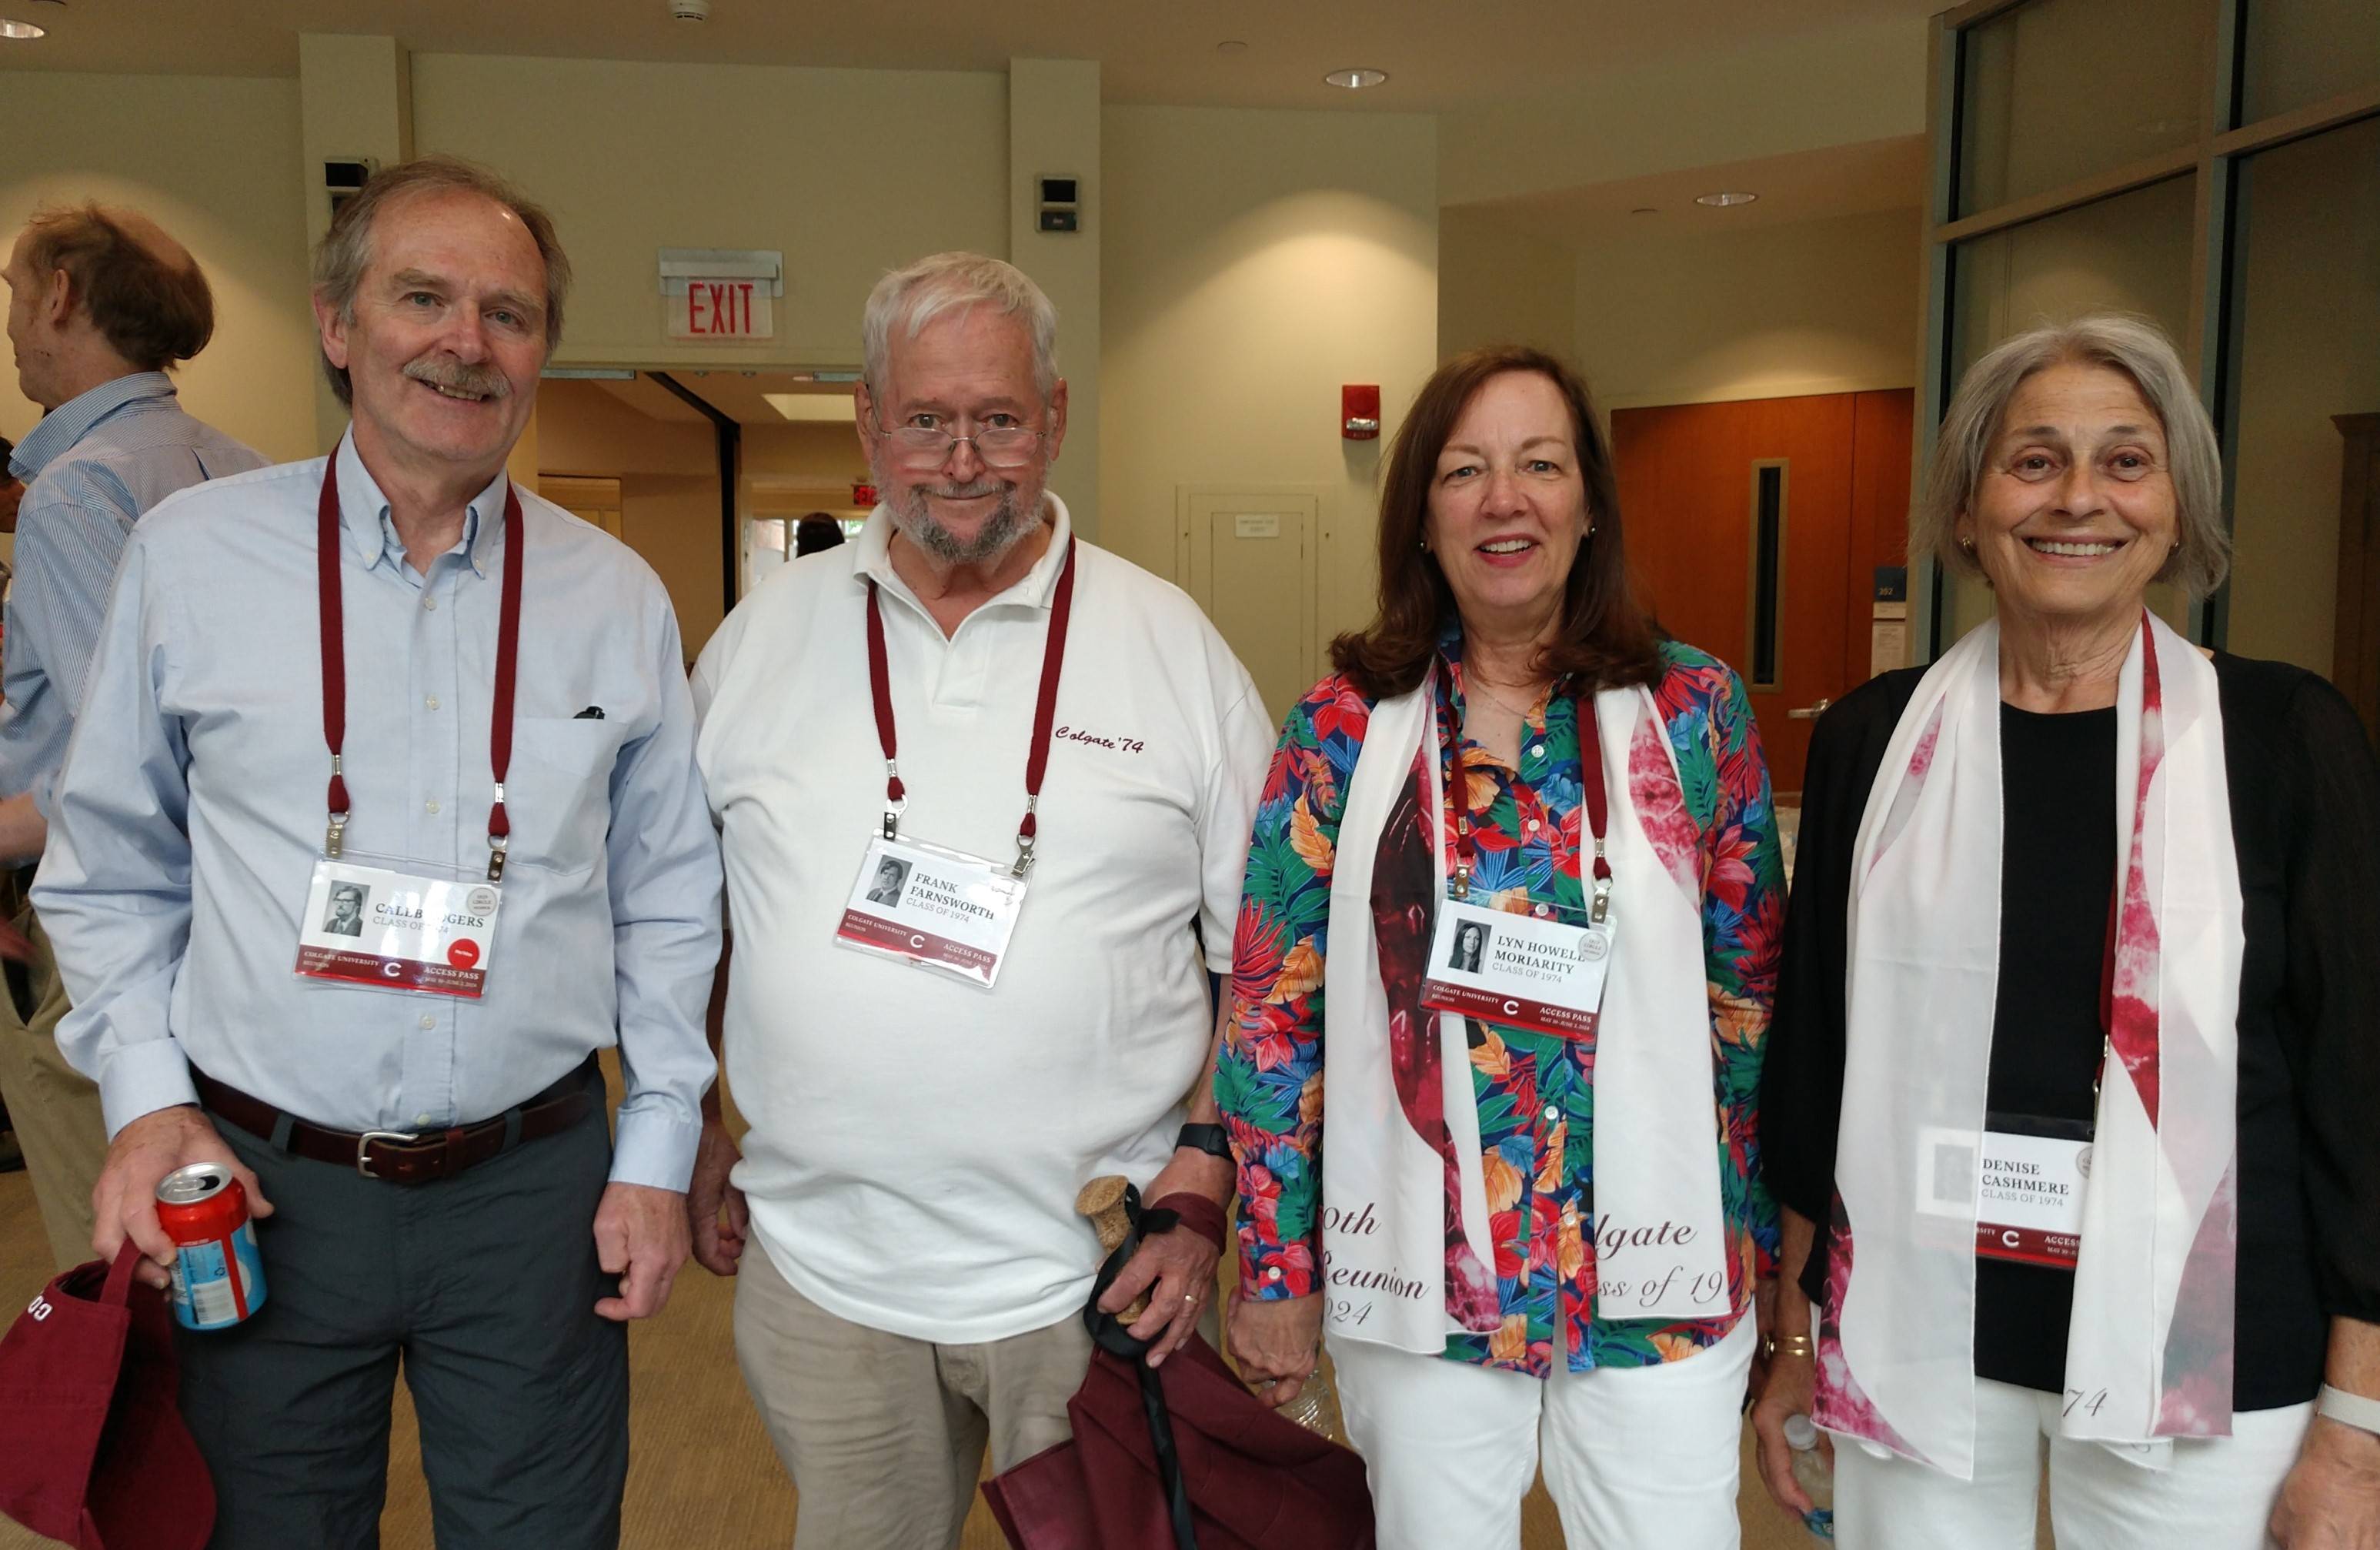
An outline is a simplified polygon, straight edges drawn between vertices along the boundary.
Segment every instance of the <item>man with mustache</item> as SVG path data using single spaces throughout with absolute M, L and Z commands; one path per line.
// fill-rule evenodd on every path
M 14 1099 L 14 1117 L 54 1258 L 63 1269 L 87 1258 L 93 1227 L 91 1192 L 107 1149 L 99 1091 L 61 1056 L 55 1033 L 69 1006 L 45 936 L 24 899 L 55 813 L 55 795 L 123 545 L 137 522 L 168 495 L 208 479 L 262 467 L 265 458 L 184 411 L 167 369 L 201 352 L 214 328 L 211 287 L 189 252 L 152 221 L 131 210 L 88 204 L 39 210 L 17 238 L 1 275 L 8 288 L 7 329 L 21 393 L 46 412 L 0 469 L 0 504 L 18 536 L 7 606 L 0 738 L 0 887 L 10 902 L 2 953 L 21 959 L 24 998 L 0 994 L 0 1092 Z
M 325 371 L 353 418 L 334 456 L 216 482 L 153 514 L 128 544 L 36 894 L 78 1004 L 60 1042 L 100 1086 L 114 1139 L 97 1191 L 99 1253 L 135 1242 L 153 1285 L 174 1255 L 154 1212 L 158 1179 L 190 1163 L 227 1164 L 248 1188 L 269 1292 L 236 1327 L 181 1335 L 181 1401 L 216 1484 L 215 1549 L 376 1544 L 395 1379 L 401 1363 L 417 1411 L 441 1546 L 614 1546 L 628 1447 L 625 1321 L 658 1312 L 686 1251 L 686 1190 L 713 1066 L 699 1020 L 718 948 L 718 850 L 693 763 L 694 722 L 672 606 L 654 574 L 614 539 L 510 482 L 504 470 L 559 334 L 569 271 L 548 216 L 486 170 L 435 157 L 382 171 L 338 212 L 316 257 L 314 303 Z M 362 939 L 322 929 L 337 889 L 370 890 L 375 929 Z M 625 1089 L 613 1143 L 595 1052 L 617 1044 Z
M 1210 1296 L 1232 1169 L 1210 1087 L 1217 1026 L 1208 979 L 1229 971 L 1246 843 L 1271 738 L 1261 700 L 1214 629 L 1181 592 L 1081 539 L 1046 478 L 1066 435 L 1067 386 L 1056 372 L 1054 310 L 1032 280 L 996 259 L 946 252 L 888 275 L 868 299 L 856 419 L 883 499 L 856 541 L 789 568 L 734 611 L 697 665 L 700 763 L 724 841 L 731 917 L 743 944 L 728 966 L 722 1036 L 738 1109 L 751 1121 L 743 1155 L 711 1110 L 689 1199 L 698 1258 L 736 1281 L 735 1343 L 747 1382 L 796 1489 L 803 1550 L 935 1550 L 956 1544 L 988 1440 L 998 1471 L 1061 1441 L 1091 1352 L 1082 1312 L 1101 1254 L 1073 1202 L 1095 1176 L 1123 1175 L 1185 1224 L 1150 1234 L 1102 1302 L 1111 1312 L 1151 1292 L 1135 1329 L 1160 1361 L 1192 1334 Z M 885 860 L 908 861 L 907 887 L 877 897 Z

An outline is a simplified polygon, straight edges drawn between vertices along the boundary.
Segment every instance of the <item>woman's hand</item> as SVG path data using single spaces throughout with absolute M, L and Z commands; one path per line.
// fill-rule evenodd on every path
M 2311 1423 L 2300 1459 L 2285 1481 L 2267 1530 L 2274 1543 L 2286 1550 L 2372 1550 L 2380 1544 L 2380 1437 L 2319 1415 Z
M 1323 1298 L 1311 1295 L 1266 1301 L 1235 1295 L 1230 1312 L 1227 1342 L 1242 1376 L 1268 1406 L 1277 1409 L 1293 1399 L 1319 1366 Z
M 1750 1413 L 1757 1442 L 1760 1472 L 1768 1494 L 1777 1504 L 1798 1517 L 1810 1511 L 1815 1505 L 1792 1474 L 1792 1451 L 1784 1437 L 1784 1424 L 1789 1416 L 1811 1413 L 1815 1397 L 1815 1361 L 1811 1355 L 1793 1355 L 1780 1349 L 1769 1361 L 1766 1380 Z M 1833 1456 L 1832 1439 L 1821 1430 L 1817 1446 L 1822 1455 L 1831 1462 Z

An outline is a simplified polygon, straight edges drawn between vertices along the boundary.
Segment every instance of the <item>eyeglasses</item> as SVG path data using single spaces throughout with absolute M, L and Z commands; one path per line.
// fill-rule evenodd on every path
M 890 428 L 878 424 L 879 433 L 887 439 L 901 462 L 914 468 L 939 468 L 946 462 L 958 443 L 968 443 L 986 466 L 1012 469 L 1030 462 L 1045 433 L 1025 426 L 1000 426 L 981 429 L 972 435 L 961 436 L 942 428 L 905 425 Z

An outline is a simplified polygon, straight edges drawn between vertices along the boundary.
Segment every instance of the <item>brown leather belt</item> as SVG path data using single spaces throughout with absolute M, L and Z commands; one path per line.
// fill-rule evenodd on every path
M 426 1133 L 375 1130 L 359 1133 L 333 1129 L 300 1119 L 191 1068 L 191 1076 L 204 1107 L 267 1143 L 282 1144 L 296 1156 L 353 1168 L 365 1178 L 408 1185 L 451 1178 L 516 1145 L 558 1134 L 585 1118 L 595 1102 L 587 1066 L 504 1114 L 482 1122 Z M 276 1136 L 286 1121 L 285 1141 Z

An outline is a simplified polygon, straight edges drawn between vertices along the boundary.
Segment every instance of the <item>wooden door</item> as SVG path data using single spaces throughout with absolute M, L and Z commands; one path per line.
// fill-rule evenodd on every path
M 1911 393 L 1901 390 L 1628 409 L 1611 416 L 1621 504 L 1633 570 L 1663 629 L 1728 662 L 1745 679 L 1778 793 L 1797 796 L 1816 712 L 1868 676 L 1873 569 L 1898 562 L 1905 530 Z

